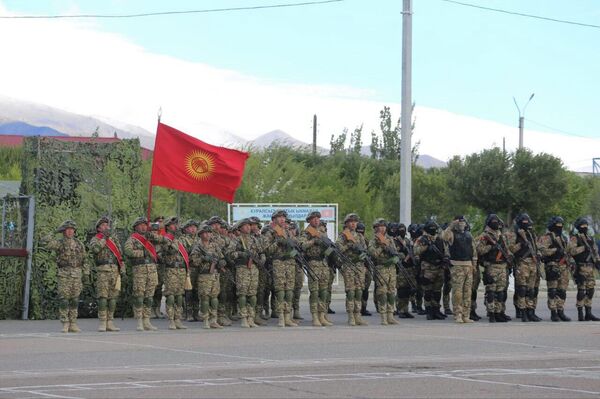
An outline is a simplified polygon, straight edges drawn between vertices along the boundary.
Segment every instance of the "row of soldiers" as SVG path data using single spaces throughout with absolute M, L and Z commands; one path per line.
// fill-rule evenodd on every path
M 262 325 L 269 314 L 268 297 L 280 327 L 294 327 L 299 316 L 299 296 L 304 274 L 308 277 L 309 303 L 313 326 L 332 326 L 328 314 L 334 270 L 339 269 L 343 277 L 349 326 L 366 325 L 364 295 L 373 279 L 375 285 L 374 294 L 382 325 L 397 324 L 394 313 L 403 318 L 413 317 L 408 311 L 409 300 L 422 294 L 427 320 L 446 319 L 440 305 L 445 276 L 450 274 L 454 320 L 458 323 L 473 323 L 473 301 L 482 273 L 485 286 L 485 302 L 490 323 L 511 320 L 506 313 L 508 275 L 515 273 L 515 306 L 522 321 L 541 321 L 535 313 L 540 279 L 544 273 L 548 288 L 548 304 L 554 321 L 570 321 L 564 312 L 567 285 L 572 275 L 577 286 L 577 307 L 579 320 L 599 320 L 591 312 L 595 281 L 592 269 L 600 264 L 597 247 L 588 233 L 588 221 L 582 217 L 574 223 L 576 232 L 568 239 L 563 232 L 564 219 L 557 217 L 550 219 L 546 234 L 536 238 L 531 218 L 525 213 L 516 217 L 514 229 L 505 232 L 502 220 L 495 214 L 488 215 L 483 233 L 474 239 L 464 216 L 457 216 L 443 231 L 433 219 L 418 228 L 394 224 L 378 218 L 373 224 L 373 238 L 368 241 L 357 229 L 360 223 L 358 215 L 351 213 L 344 218 L 344 228 L 335 242 L 330 240 L 319 212 L 312 212 L 306 217 L 307 227 L 301 231 L 288 219 L 285 211 L 279 210 L 272 214 L 272 221 L 261 229 L 260 220 L 251 218 L 239 221 L 231 233 L 222 218 L 214 217 L 200 224 L 190 220 L 180 227 L 177 217 L 165 221 L 163 231 L 143 218 L 137 219 L 132 226 L 134 231 L 124 244 L 123 252 L 110 230 L 110 220 L 102 217 L 96 224 L 97 234 L 91 238 L 88 247 L 95 263 L 98 304 L 99 331 L 119 331 L 113 321 L 122 278 L 126 278 L 125 258 L 131 266 L 133 278 L 132 303 L 138 330 L 156 330 L 149 320 L 155 311 L 154 297 L 158 287 L 164 287 L 160 295 L 165 297 L 169 329 L 184 329 L 185 292 L 194 292 L 187 302 L 188 309 L 198 307 L 206 328 L 220 328 L 231 323 L 234 313 L 239 313 L 242 328 Z M 85 245 L 75 238 L 76 223 L 67 220 L 58 230 L 64 236 L 58 240 L 48 236 L 44 241 L 47 248 L 57 252 L 59 288 L 59 312 L 64 332 L 79 332 L 76 320 L 82 273 L 88 273 Z M 159 283 L 159 271 L 163 267 L 163 280 Z

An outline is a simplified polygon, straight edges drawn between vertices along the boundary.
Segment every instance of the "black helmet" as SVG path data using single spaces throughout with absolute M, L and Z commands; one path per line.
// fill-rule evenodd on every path
M 439 228 L 439 225 L 433 220 L 428 220 L 423 227 L 423 230 L 429 234 L 431 235 L 435 235 L 437 232 Z
M 395 222 L 390 222 L 387 227 L 388 233 L 390 236 L 395 237 L 399 236 L 400 232 L 400 224 Z
M 574 227 L 578 229 L 579 231 L 580 226 L 584 225 L 589 225 L 589 221 L 584 217 L 579 217 L 574 223 Z
M 550 218 L 547 224 L 547 228 L 550 230 L 558 225 L 560 225 L 561 231 L 564 224 L 564 220 L 562 217 L 558 216 L 554 216 Z
M 533 224 L 533 222 L 527 213 L 520 213 L 515 220 L 515 222 L 518 228 L 523 229 L 531 228 Z
M 365 233 L 365 227 L 364 223 L 360 222 L 357 223 L 356 232 L 363 234 Z

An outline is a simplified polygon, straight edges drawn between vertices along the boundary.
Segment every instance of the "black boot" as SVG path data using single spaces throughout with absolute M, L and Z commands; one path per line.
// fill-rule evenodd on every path
M 418 309 L 416 303 L 416 301 L 411 301 L 411 312 L 414 313 L 418 313 Z
M 524 309 L 520 309 L 520 313 L 522 322 L 527 322 L 529 321 L 528 316 L 528 312 Z
M 435 319 L 433 309 L 431 306 L 426 306 L 427 321 L 428 320 L 433 320 Z
M 495 323 L 496 321 L 496 317 L 495 313 L 491 312 L 488 312 L 488 316 L 490 324 L 491 323 Z
M 424 309 L 421 307 L 417 307 L 417 314 L 420 315 L 424 315 L 428 314 L 426 309 Z
M 474 321 L 478 321 L 482 318 L 476 313 L 475 309 L 471 309 L 470 313 L 470 317 L 469 318 Z
M 535 309 L 531 309 L 531 314 L 529 316 L 530 319 L 535 322 L 539 322 L 543 320 L 535 314 Z
M 560 320 L 560 319 L 556 310 L 551 310 L 551 321 L 555 322 L 559 322 Z
M 453 315 L 453 313 L 451 309 L 449 308 L 445 308 L 444 313 L 446 315 Z
M 496 322 L 507 322 L 507 321 L 504 317 L 503 318 L 501 313 L 495 313 L 495 318 Z
M 372 314 L 371 312 L 366 309 L 366 305 L 361 307 L 361 315 L 364 316 L 371 316 Z
M 329 314 L 335 314 L 335 310 L 334 312 L 329 306 L 327 312 Z
M 448 317 L 445 314 L 440 311 L 440 307 L 436 307 L 434 310 L 434 311 L 436 318 L 436 319 L 443 320 L 444 320 Z
M 512 320 L 513 319 L 509 316 L 508 316 L 504 311 L 500 313 L 507 323 L 508 322 Z
M 582 306 L 577 308 L 578 312 L 578 321 L 586 321 L 584 315 Z
M 516 312 L 515 317 L 517 318 L 521 318 L 522 316 L 522 310 L 520 308 L 516 308 Z
M 560 309 L 557 311 L 559 319 L 562 321 L 568 322 L 572 320 L 564 314 L 564 309 Z
M 410 318 L 414 318 L 414 317 L 411 313 L 407 312 L 398 312 L 398 317 L 404 319 Z
M 600 321 L 600 318 L 599 318 L 595 316 L 591 313 L 591 306 L 586 306 L 585 309 L 585 320 L 588 321 Z

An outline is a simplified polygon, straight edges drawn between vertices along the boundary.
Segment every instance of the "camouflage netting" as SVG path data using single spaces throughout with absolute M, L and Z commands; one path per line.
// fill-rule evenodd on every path
M 21 194 L 35 196 L 36 203 L 33 263 L 29 319 L 57 318 L 57 282 L 55 256 L 38 244 L 41 238 L 51 233 L 66 219 L 73 219 L 78 224 L 77 237 L 87 243 L 95 231 L 95 222 L 102 216 L 108 215 L 113 221 L 113 227 L 122 243 L 126 238 L 130 224 L 136 218 L 144 214 L 143 201 L 145 191 L 139 141 L 126 139 L 116 143 L 65 142 L 46 138 L 33 137 L 25 139 L 22 164 L 22 177 Z M 80 317 L 96 317 L 94 287 L 84 279 L 84 288 L 80 304 Z M 126 295 L 122 295 L 117 312 L 118 317 L 126 309 Z M 6 285 L 13 284 L 12 289 L 17 292 L 23 283 L 6 281 Z M 14 310 L 0 314 L 9 317 L 15 314 Z M 21 281 L 22 277 L 15 273 L 13 279 Z M 92 272 L 92 281 L 96 278 Z M 130 289 L 126 283 L 124 289 Z

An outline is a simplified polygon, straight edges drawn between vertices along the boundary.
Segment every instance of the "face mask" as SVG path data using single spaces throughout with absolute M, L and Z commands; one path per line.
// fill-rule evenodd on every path
M 587 234 L 588 230 L 588 227 L 587 226 L 583 226 L 579 228 L 578 227 L 578 231 L 583 234 Z
M 556 234 L 557 235 L 562 235 L 563 227 L 561 226 L 555 226 L 557 225 L 550 227 L 550 231 Z
M 498 230 L 499 228 L 499 222 L 497 221 L 492 221 L 489 223 L 489 227 L 493 230 Z
M 399 234 L 403 239 L 406 235 L 406 230 L 402 229 L 399 230 Z
M 437 233 L 437 229 L 434 227 L 430 227 L 432 228 L 429 228 L 425 231 L 430 235 L 435 235 Z
M 464 232 L 466 228 L 466 222 L 460 221 L 458 224 L 458 228 L 460 232 Z

